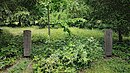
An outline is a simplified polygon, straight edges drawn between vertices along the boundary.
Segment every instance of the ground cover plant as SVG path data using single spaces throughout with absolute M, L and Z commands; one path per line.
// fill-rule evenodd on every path
M 81 70 L 81 69 L 85 69 L 90 67 L 92 62 L 100 58 L 102 58 L 102 54 L 103 50 L 98 41 L 93 38 L 94 37 L 82 39 L 81 38 L 71 37 L 73 38 L 68 38 L 64 40 L 58 40 L 54 42 L 48 42 L 43 44 L 46 44 L 40 47 L 36 48 L 35 49 L 36 45 L 33 50 L 34 50 L 33 54 L 34 56 L 33 61 L 34 59 L 33 69 L 34 67 L 34 73 L 43 72 L 51 72 L 53 73 L 58 72 L 56 73 L 63 72 L 77 72 Z
M 26 73 L 26 70 L 30 62 L 30 60 L 25 58 L 26 59 L 22 58 L 24 59 L 20 59 L 18 63 L 19 64 L 14 65 L 12 68 L 8 69 L 8 72 L 11 73 L 24 73 L 25 72 Z
M 0 37 L 1 42 L 0 43 L 1 43 L 0 46 L 0 52 L 1 50 L 0 57 L 0 71 L 2 69 L 6 69 L 4 68 L 11 66 L 15 63 L 18 58 L 18 57 L 22 56 L 22 50 L 23 52 L 22 48 L 22 44 L 21 46 L 22 42 L 22 37 L 20 36 L 15 36 L 15 37 L 10 33 L 6 30 L 3 30 L 2 34 L 0 35 L 1 39 Z
M 130 71 L 130 64 L 124 60 L 120 59 L 122 58 L 115 57 L 111 57 L 113 58 L 105 59 L 101 59 L 93 64 L 92 67 L 85 70 L 84 73 L 129 73 Z
M 120 44 L 116 43 L 113 45 L 113 50 L 114 48 L 113 53 L 114 55 L 123 59 L 124 60 L 125 60 L 130 63 L 130 48 L 129 43 L 124 43 Z
M 130 73 L 130 22 L 130 0 L 0 0 L 0 73 Z M 31 53 L 30 57 L 24 57 L 24 49 L 23 44 L 25 40 L 23 41 L 23 30 L 31 30 L 31 43 L 32 41 L 31 49 Z M 106 29 L 112 29 L 112 45 L 113 43 L 112 53 L 111 57 L 106 57 L 105 49 L 106 41 L 104 42 L 107 38 L 104 37 L 104 33 Z
M 72 34 L 73 35 L 67 35 L 69 34 L 65 32 L 64 33 L 62 28 L 58 29 L 51 29 L 52 33 L 50 39 L 47 35 L 47 29 L 40 29 L 37 27 L 36 27 L 32 26 L 34 27 L 20 28 L 15 28 L 3 27 L 4 31 L 3 34 L 7 34 L 5 35 L 0 35 L 1 39 L 1 44 L 2 42 L 5 44 L 1 46 L 0 47 L 1 52 L 0 55 L 0 64 L 1 70 L 0 72 L 4 72 L 4 71 L 8 73 L 8 72 L 12 73 L 13 72 L 21 72 L 19 71 L 30 73 L 27 66 L 29 66 L 29 64 L 28 62 L 32 61 L 31 70 L 31 71 L 35 73 L 50 72 L 54 73 L 57 72 L 57 73 L 62 72 L 67 72 L 67 73 L 71 72 L 76 73 L 76 72 L 93 73 L 97 72 L 108 73 L 114 73 L 112 72 L 121 73 L 129 73 L 130 66 L 129 65 L 129 41 L 126 45 L 126 43 L 118 44 L 120 43 L 113 43 L 113 57 L 109 59 L 105 59 L 103 58 L 104 54 L 103 49 L 103 31 L 105 30 L 99 30 L 95 29 L 91 30 L 87 29 L 71 28 L 69 28 Z M 23 59 L 22 60 L 18 65 L 17 62 L 22 58 L 23 53 L 23 49 L 22 46 L 24 45 L 21 45 L 23 41 L 23 37 L 22 36 L 23 30 L 24 30 L 28 29 L 32 31 L 32 51 L 30 61 L 25 62 L 27 61 Z M 8 39 L 4 43 L 4 39 Z M 114 35 L 114 39 L 115 38 L 118 36 Z M 14 65 L 15 67 L 10 69 L 10 67 L 13 67 Z M 36 31 L 38 32 L 33 32 Z M 117 61 L 118 59 L 118 63 Z M 27 72 L 26 70 L 27 68 Z

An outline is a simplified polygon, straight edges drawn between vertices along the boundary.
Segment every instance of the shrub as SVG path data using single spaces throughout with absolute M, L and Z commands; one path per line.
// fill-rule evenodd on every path
M 3 28 L 0 32 L 0 48 L 5 46 L 9 46 L 8 45 L 13 36 L 10 32 L 4 29 Z

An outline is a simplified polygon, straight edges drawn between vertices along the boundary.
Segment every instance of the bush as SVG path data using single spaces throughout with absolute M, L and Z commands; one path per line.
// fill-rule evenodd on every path
M 13 36 L 10 32 L 4 29 L 3 28 L 0 32 L 0 48 L 5 46 L 9 46 L 8 45 Z
M 67 23 L 70 27 L 74 27 L 85 28 L 86 26 L 87 20 L 86 20 L 82 18 L 73 18 L 75 19 L 70 19 L 66 21 Z

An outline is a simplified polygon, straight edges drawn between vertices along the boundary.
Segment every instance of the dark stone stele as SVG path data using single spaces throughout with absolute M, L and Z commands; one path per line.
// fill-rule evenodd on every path
M 23 37 L 24 44 L 23 42 L 24 48 L 24 57 L 29 57 L 31 52 L 31 31 L 29 30 L 24 30 L 24 34 L 23 32 L 24 38 Z
M 105 46 L 104 44 L 105 50 L 105 56 L 107 57 L 111 57 L 112 55 L 112 30 L 110 29 L 106 29 L 105 32 L 104 36 Z

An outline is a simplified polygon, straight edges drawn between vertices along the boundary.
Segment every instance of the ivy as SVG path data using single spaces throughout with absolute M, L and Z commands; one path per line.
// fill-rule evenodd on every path
M 97 60 L 97 59 L 102 57 L 102 49 L 99 44 L 97 40 L 96 40 L 92 37 L 93 38 L 88 38 L 84 39 L 73 37 L 74 38 L 66 39 L 65 40 L 66 42 L 59 40 L 61 41 L 57 41 L 53 43 L 54 42 L 52 42 L 47 45 L 46 43 L 46 47 L 44 44 L 44 47 L 35 49 L 34 47 L 34 51 L 36 52 L 37 51 L 40 51 L 36 53 L 35 54 L 33 59 L 34 63 L 33 65 L 34 73 L 43 72 L 54 72 L 52 73 L 57 72 L 77 72 L 79 70 L 84 69 L 90 67 L 92 62 Z M 51 44 L 51 46 L 48 45 Z M 44 51 L 41 50 L 45 49 L 44 50 Z M 60 46 L 57 46 L 58 45 Z

